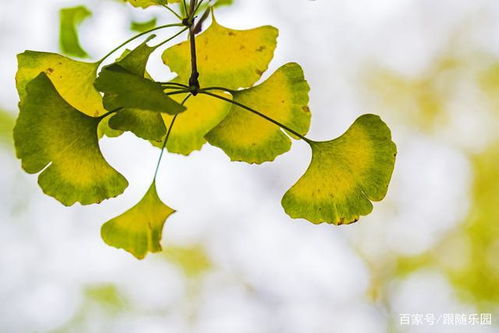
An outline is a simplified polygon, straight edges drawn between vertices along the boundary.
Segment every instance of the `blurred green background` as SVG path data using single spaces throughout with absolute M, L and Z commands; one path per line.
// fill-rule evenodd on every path
M 168 154 L 157 185 L 161 197 L 178 211 L 164 226 L 163 252 L 138 261 L 129 254 L 106 246 L 99 237 L 100 225 L 137 201 L 147 188 L 159 151 L 130 135 L 100 141 L 105 157 L 130 180 L 130 187 L 123 196 L 98 206 L 66 208 L 40 191 L 35 176 L 24 174 L 14 153 L 11 132 L 17 112 L 17 94 L 15 90 L 16 54 L 28 49 L 59 52 L 59 9 L 83 5 L 92 13 L 80 23 L 81 51 L 76 44 L 64 50 L 97 59 L 133 33 L 130 28 L 141 29 L 140 23 L 168 22 L 174 19 L 165 9 L 136 9 L 114 0 L 21 0 L 0 2 L 0 255 L 0 332 L 297 332 L 499 332 L 499 2 L 492 0 L 315 0 L 236 0 L 233 5 L 216 10 L 219 23 L 241 30 L 270 23 L 280 29 L 277 53 L 266 76 L 289 60 L 301 63 L 311 87 L 312 139 L 331 139 L 341 134 L 360 113 L 377 113 L 390 125 L 399 154 L 388 196 L 369 216 L 350 226 L 315 225 L 287 217 L 280 207 L 280 197 L 304 171 L 311 155 L 305 144 L 296 143 L 291 152 L 259 167 L 230 162 L 220 150 L 209 146 L 187 158 Z M 148 70 L 157 79 L 174 77 L 154 53 Z M 491 314 L 491 324 L 472 322 L 474 314 Z M 72 33 L 65 22 L 62 34 Z

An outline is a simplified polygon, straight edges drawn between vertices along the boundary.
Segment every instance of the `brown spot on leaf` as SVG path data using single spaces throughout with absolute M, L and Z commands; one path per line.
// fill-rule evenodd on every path
M 244 50 L 245 48 L 245 46 L 244 45 L 240 45 L 240 50 Z
M 49 73 L 53 73 L 54 71 L 54 69 L 52 68 L 48 68 L 47 71 Z
M 235 33 L 231 31 L 229 31 L 228 34 L 230 36 L 235 36 Z
M 302 109 L 304 112 L 309 113 L 310 113 L 310 108 L 307 106 L 303 106 Z
M 263 76 L 263 71 L 262 71 L 258 69 L 257 70 L 256 68 L 255 73 L 261 76 L 262 74 Z
M 255 50 L 258 52 L 261 52 L 265 50 L 266 48 L 266 46 L 261 46 Z

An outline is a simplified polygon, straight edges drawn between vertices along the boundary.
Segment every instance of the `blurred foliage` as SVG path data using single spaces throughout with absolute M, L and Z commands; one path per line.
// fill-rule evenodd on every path
M 126 311 L 128 307 L 124 297 L 120 293 L 117 287 L 113 284 L 104 283 L 100 284 L 90 285 L 83 288 L 82 293 L 83 299 L 72 318 L 60 327 L 52 331 L 53 333 L 96 332 L 104 332 L 112 330 L 112 319 L 118 316 L 121 311 Z
M 429 267 L 438 268 L 445 274 L 456 289 L 457 293 L 463 300 L 473 303 L 485 311 L 490 311 L 492 304 L 499 304 L 499 243 L 499 208 L 498 204 L 499 192 L 499 143 L 496 143 L 482 153 L 472 158 L 475 174 L 472 193 L 473 197 L 469 214 L 462 227 L 454 230 L 431 250 L 418 256 L 404 258 L 400 258 L 397 263 L 397 274 L 402 276 L 422 268 Z
M 174 246 L 170 246 L 165 249 L 164 253 L 164 257 L 170 262 L 177 265 L 184 273 L 188 277 L 194 278 L 199 277 L 204 273 L 212 269 L 212 264 L 204 249 L 199 245 L 195 245 L 184 247 Z
M 425 130 L 432 130 L 436 127 L 441 127 L 445 122 L 445 116 L 446 104 L 449 99 L 456 84 L 456 76 L 463 65 L 459 60 L 454 58 L 445 56 L 439 59 L 428 69 L 416 77 L 408 77 L 389 69 L 377 68 L 370 70 L 367 76 L 367 83 L 371 91 L 379 100 L 380 107 L 395 114 L 400 121 L 405 122 L 409 122 L 412 126 L 416 126 Z
M 499 233 L 499 207 L 497 203 L 499 195 L 499 120 L 497 116 L 499 109 L 499 63 L 493 61 L 494 57 L 458 49 L 451 47 L 443 52 L 427 69 L 414 76 L 405 75 L 389 69 L 378 67 L 369 69 L 366 74 L 368 91 L 380 108 L 391 113 L 395 119 L 413 129 L 436 135 L 438 130 L 446 128 L 448 121 L 452 116 L 450 102 L 459 101 L 464 87 L 467 93 L 475 93 L 485 104 L 473 106 L 473 111 L 495 111 L 497 115 L 488 120 L 497 123 L 497 131 L 486 149 L 468 156 L 473 168 L 473 180 L 469 212 L 456 227 L 451 230 L 431 248 L 421 254 L 413 256 L 400 256 L 392 251 L 381 256 L 373 256 L 368 253 L 360 253 L 371 271 L 371 283 L 367 294 L 371 300 L 383 303 L 388 310 L 391 306 L 388 296 L 390 292 L 390 283 L 397 279 L 402 279 L 419 270 L 430 269 L 441 272 L 455 289 L 456 294 L 462 301 L 475 306 L 481 311 L 490 312 L 499 304 Z
M 123 298 L 120 294 L 117 288 L 114 284 L 103 284 L 99 285 L 88 286 L 84 291 L 85 296 L 88 301 L 96 302 L 106 308 L 113 311 L 123 307 L 126 304 Z
M 135 32 L 143 32 L 154 28 L 157 24 L 157 17 L 156 19 L 155 17 L 151 19 L 146 21 L 141 22 L 133 21 L 130 24 L 130 29 Z
M 60 30 L 59 34 L 60 48 L 63 53 L 72 56 L 83 58 L 89 57 L 87 53 L 80 44 L 78 32 L 78 28 L 81 23 L 92 15 L 92 12 L 84 6 L 78 6 L 74 7 L 60 9 Z
M 492 102 L 492 106 L 495 112 L 499 113 L 499 63 L 494 63 L 481 72 L 479 79 L 480 85 L 482 89 L 486 94 L 488 98 Z

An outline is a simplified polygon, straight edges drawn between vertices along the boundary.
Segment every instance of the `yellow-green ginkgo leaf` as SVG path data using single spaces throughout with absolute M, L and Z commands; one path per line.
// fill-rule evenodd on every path
M 378 116 L 368 114 L 359 117 L 343 135 L 334 140 L 323 142 L 311 142 L 312 152 L 312 161 L 307 171 L 289 191 L 283 197 L 282 204 L 287 214 L 294 218 L 303 218 L 315 223 L 325 222 L 339 225 L 355 222 L 362 216 L 369 214 L 373 208 L 371 201 L 381 201 L 386 194 L 393 170 L 396 156 L 396 145 L 392 142 L 390 130 Z
M 233 92 L 234 101 L 252 108 L 281 123 L 302 135 L 306 134 L 309 128 L 311 115 L 308 106 L 309 99 L 308 94 L 310 89 L 300 66 L 295 63 L 288 63 L 280 68 L 267 80 L 261 84 L 252 88 Z M 278 156 L 288 151 L 291 146 L 291 140 L 278 126 L 261 117 L 238 106 L 233 106 L 229 114 L 220 124 L 207 134 L 206 138 L 210 144 L 221 148 L 234 161 L 242 161 L 250 163 L 261 163 L 274 160 Z
M 162 202 L 157 193 L 155 181 L 149 189 L 141 201 L 133 207 L 121 215 L 108 221 L 102 226 L 101 233 L 102 238 L 108 245 L 125 250 L 139 259 L 143 259 L 149 251 L 152 253 L 161 251 L 161 247 L 160 243 L 162 236 L 163 227 L 167 218 L 175 211 Z
M 162 86 L 158 83 L 132 72 L 116 63 L 103 68 L 95 82 L 95 87 L 104 93 L 104 105 L 110 112 L 119 108 L 130 109 L 138 109 L 163 113 L 176 114 L 184 111 L 185 107 L 176 102 L 164 93 Z
M 223 27 L 213 20 L 211 26 L 196 38 L 197 47 L 197 62 L 200 75 L 199 80 L 201 87 L 220 86 L 230 89 L 246 88 L 252 86 L 266 70 L 273 56 L 276 45 L 278 30 L 271 26 L 265 26 L 249 30 L 234 30 Z M 178 74 L 180 82 L 187 83 L 191 74 L 190 55 L 190 43 L 186 41 L 166 50 L 163 55 L 163 62 L 174 72 Z
M 147 8 L 148 7 L 158 5 L 163 5 L 168 3 L 168 1 L 166 0 L 126 0 L 124 1 L 128 2 L 135 7 Z
M 137 136 L 146 140 L 160 141 L 166 135 L 166 128 L 161 117 L 158 113 L 150 111 L 137 109 L 125 109 L 116 113 L 109 121 L 109 128 L 120 131 L 131 131 Z
M 86 205 L 100 202 L 106 199 L 114 197 L 122 193 L 128 185 L 127 180 L 107 163 L 102 155 L 98 144 L 97 127 L 100 119 L 87 116 L 75 109 L 63 100 L 46 74 L 41 73 L 26 86 L 26 95 L 20 104 L 20 113 L 14 131 L 14 138 L 17 155 L 22 161 L 22 166 L 25 171 L 33 174 L 42 171 L 38 179 L 39 185 L 46 194 L 52 196 L 68 207 L 76 202 Z
M 204 136 L 217 125 L 226 117 L 230 110 L 231 104 L 225 101 L 216 99 L 206 95 L 199 94 L 196 96 L 192 96 L 185 102 L 186 111 L 179 115 L 176 120 L 169 137 L 167 144 L 168 151 L 185 155 L 189 155 L 193 150 L 200 150 L 206 141 Z M 162 114 L 166 126 L 170 126 L 172 116 L 166 114 Z M 185 98 L 185 95 L 176 95 L 171 97 L 180 102 Z M 217 92 L 215 93 L 226 98 L 231 98 L 230 94 L 223 92 Z
M 108 129 L 105 129 L 105 133 L 109 136 L 116 135 L 125 131 L 130 131 L 139 137 L 148 140 L 161 141 L 166 133 L 166 129 L 160 114 L 152 111 L 137 109 L 123 109 L 113 115 L 108 122 Z M 143 43 L 133 50 L 126 50 L 121 57 L 117 60 L 117 64 L 131 73 L 150 80 L 151 78 L 146 71 L 146 65 L 151 54 L 156 48 L 147 45 L 147 42 L 156 36 L 153 35 L 146 39 Z
M 26 85 L 43 71 L 49 77 L 57 91 L 64 100 L 79 111 L 93 117 L 101 116 L 107 112 L 103 106 L 102 97 L 93 85 L 96 75 L 98 64 L 76 61 L 58 54 L 32 51 L 26 51 L 18 55 L 18 70 L 16 76 L 16 82 L 17 88 L 21 101 L 26 97 Z
M 152 6 L 161 5 L 165 5 L 171 3 L 177 3 L 180 1 L 178 0 L 125 0 L 125 1 L 130 3 L 131 4 L 135 7 L 146 8 Z
M 109 126 L 109 122 L 111 118 L 114 114 L 110 114 L 101 120 L 99 124 L 97 130 L 99 140 L 105 136 L 106 136 L 110 138 L 114 138 L 118 137 L 122 135 L 124 131 L 117 129 L 112 128 Z

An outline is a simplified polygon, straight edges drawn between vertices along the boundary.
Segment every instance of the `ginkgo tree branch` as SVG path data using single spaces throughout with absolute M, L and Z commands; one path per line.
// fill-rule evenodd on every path
M 173 82 L 160 82 L 161 85 L 167 88 L 170 86 L 174 86 L 176 88 L 180 87 L 188 89 L 189 87 L 190 86 L 181 83 Z
M 99 60 L 95 63 L 100 65 L 103 61 L 104 61 L 110 56 L 124 46 L 138 38 L 145 35 L 158 30 L 173 27 L 185 26 L 181 23 L 175 23 L 173 24 L 168 24 L 159 26 L 148 30 L 138 34 L 130 38 L 113 49 L 104 56 Z
M 199 78 L 199 74 L 197 66 L 196 41 L 195 24 L 195 16 L 194 18 L 197 2 L 197 0 L 190 0 L 190 6 L 188 16 L 187 24 L 189 28 L 189 37 L 191 60 L 191 75 L 189 79 L 189 85 L 191 88 L 191 92 L 194 97 L 198 94 L 200 86 L 198 78 Z
M 228 98 L 221 96 L 215 94 L 208 91 L 209 90 L 215 90 L 214 88 L 210 88 L 206 89 L 201 89 L 199 92 L 203 94 L 211 96 L 218 99 L 223 100 L 227 102 L 242 108 L 259 116 L 274 124 L 291 133 L 297 137 L 309 143 L 313 143 L 313 140 L 307 138 L 303 135 L 283 124 L 264 114 L 248 106 Z M 223 88 L 218 89 L 229 92 L 231 90 Z
M 172 119 L 168 128 L 167 133 L 163 142 L 163 143 L 156 167 L 154 175 L 153 180 L 156 180 L 159 169 L 164 152 L 165 149 L 173 127 L 177 117 L 180 115 L 176 114 Z M 181 103 L 181 105 L 184 105 L 187 101 L 192 95 L 193 94 L 188 94 Z

